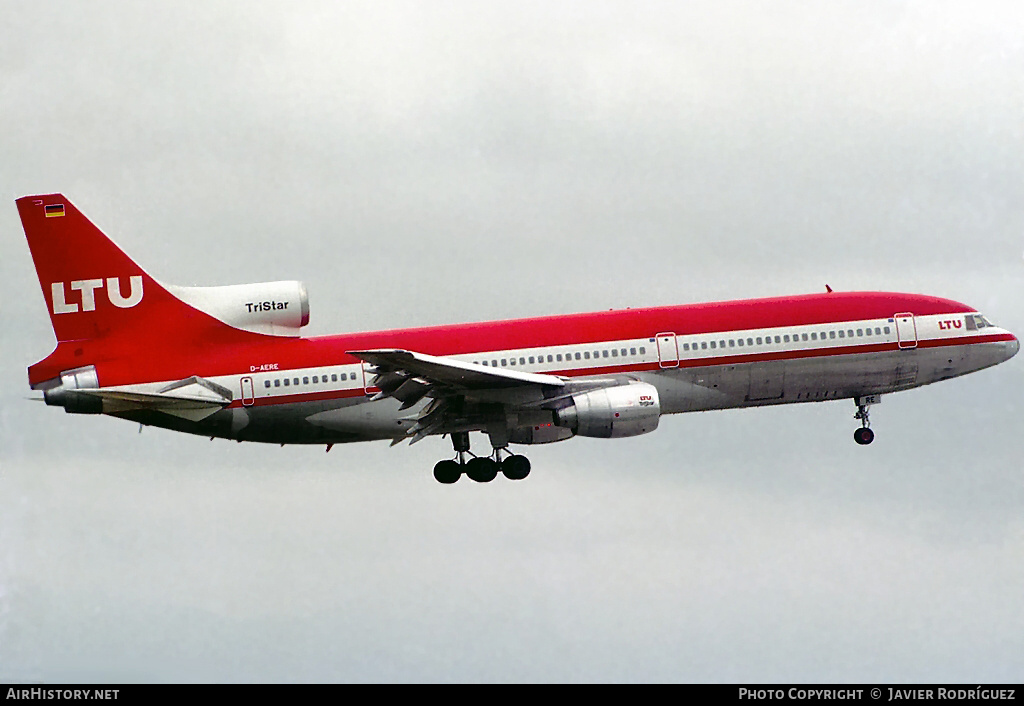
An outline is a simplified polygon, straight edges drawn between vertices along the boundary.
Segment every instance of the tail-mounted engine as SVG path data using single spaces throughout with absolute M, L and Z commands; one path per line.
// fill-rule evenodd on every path
M 286 336 L 298 336 L 301 328 L 309 323 L 309 304 L 307 291 L 303 283 L 296 281 L 279 281 L 274 282 L 208 287 L 185 287 L 164 285 L 172 294 L 187 304 L 233 327 L 253 332 Z
M 602 438 L 614 438 L 634 436 L 652 432 L 657 428 L 660 416 L 660 400 L 656 387 L 646 383 L 634 383 L 620 386 L 603 388 L 571 396 L 571 405 L 556 411 L 555 421 L 558 426 L 569 429 L 578 436 Z
M 98 379 L 95 367 L 91 365 L 62 372 L 60 378 L 49 381 L 43 389 L 44 400 L 47 405 L 64 407 L 66 412 L 82 414 L 102 414 L 102 400 L 80 390 L 93 390 L 99 387 Z

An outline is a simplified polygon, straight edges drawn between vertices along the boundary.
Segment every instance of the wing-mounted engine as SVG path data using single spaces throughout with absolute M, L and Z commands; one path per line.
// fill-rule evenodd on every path
M 186 287 L 163 285 L 172 294 L 187 304 L 235 328 L 260 333 L 283 336 L 299 336 L 301 328 L 309 323 L 309 305 L 307 291 L 303 283 L 296 281 L 279 281 L 261 283 L 208 287 Z
M 651 432 L 657 428 L 660 417 L 660 400 L 657 389 L 648 383 L 634 383 L 602 388 L 572 395 L 569 405 L 555 411 L 555 424 L 580 436 L 602 438 L 616 438 L 634 436 Z

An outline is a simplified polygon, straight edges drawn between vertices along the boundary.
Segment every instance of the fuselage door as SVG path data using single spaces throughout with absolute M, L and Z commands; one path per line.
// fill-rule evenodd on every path
M 254 404 L 254 390 L 253 379 L 247 376 L 242 378 L 240 383 L 241 387 L 241 397 L 243 406 L 250 406 Z
M 657 334 L 656 339 L 660 368 L 673 368 L 678 367 L 679 363 L 678 346 L 676 335 L 672 332 L 663 332 Z
M 915 318 L 913 313 L 905 312 L 907 313 L 899 313 L 894 316 L 898 341 L 898 345 L 900 349 L 909 349 L 916 348 L 918 343 Z
M 372 385 L 372 382 L 375 377 L 375 373 L 371 371 L 372 365 L 369 363 L 363 361 L 361 368 L 363 382 L 364 392 L 366 396 L 372 396 L 381 391 L 380 388 Z

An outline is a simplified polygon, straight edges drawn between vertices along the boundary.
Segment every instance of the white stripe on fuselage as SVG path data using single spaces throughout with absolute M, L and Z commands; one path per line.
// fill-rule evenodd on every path
M 771 360 L 782 360 L 794 354 L 832 356 L 835 349 L 849 349 L 851 355 L 860 347 L 897 344 L 897 330 L 892 318 L 704 333 L 675 335 L 674 348 L 660 356 L 657 338 L 629 339 L 565 345 L 475 352 L 444 357 L 469 363 L 543 373 L 552 373 L 575 377 L 597 374 L 610 368 L 625 372 L 645 370 L 668 363 L 686 368 L 717 365 L 726 357 L 731 365 L 763 360 L 767 354 Z M 296 396 L 316 394 L 329 398 L 331 393 L 348 398 L 364 390 L 364 376 L 361 364 L 346 364 L 213 376 L 206 379 L 231 389 L 237 400 L 241 397 L 240 379 L 252 378 L 255 399 L 267 404 L 278 398 L 285 403 Z M 990 327 L 977 331 L 953 324 L 964 321 L 965 313 L 915 316 L 917 342 L 945 340 L 1006 333 L 1002 328 Z M 111 389 L 152 393 L 174 381 L 166 381 L 118 386 Z

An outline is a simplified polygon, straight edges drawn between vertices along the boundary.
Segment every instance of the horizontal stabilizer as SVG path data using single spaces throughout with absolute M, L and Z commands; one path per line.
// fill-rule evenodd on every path
M 194 376 L 165 386 L 156 392 L 140 392 L 128 390 L 106 389 L 94 389 L 80 390 L 79 393 L 101 398 L 104 402 L 104 412 L 126 411 L 138 409 L 157 411 L 198 422 L 222 409 L 233 400 L 229 390 L 207 380 Z

